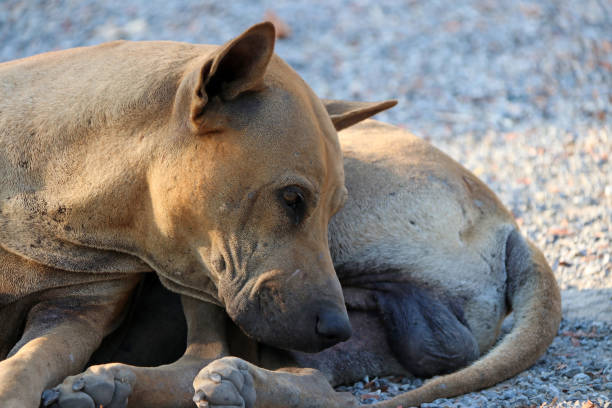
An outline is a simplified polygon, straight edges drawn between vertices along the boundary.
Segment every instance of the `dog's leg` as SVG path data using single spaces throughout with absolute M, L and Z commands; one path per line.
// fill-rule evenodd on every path
M 479 357 L 478 345 L 464 318 L 461 305 L 450 296 L 435 295 L 434 292 L 412 284 L 403 282 L 399 283 L 383 283 L 381 289 L 373 293 L 384 325 L 389 346 L 400 363 L 412 374 L 421 377 L 428 377 L 454 371 L 467 365 Z
M 104 364 L 90 367 L 83 373 L 66 378 L 61 385 L 45 392 L 54 394 L 58 408 L 91 408 L 101 406 L 112 408 L 122 408 L 127 406 L 129 398 L 129 406 L 150 408 L 161 407 L 193 407 L 192 398 L 193 394 L 192 381 L 196 374 L 208 363 L 229 353 L 226 338 L 226 315 L 222 309 L 212 304 L 186 297 L 182 297 L 183 307 L 188 327 L 187 348 L 185 354 L 174 363 L 157 367 L 138 367 L 120 363 Z
M 258 367 L 239 358 L 233 357 L 226 357 L 213 362 L 199 372 L 193 383 L 195 391 L 194 401 L 199 408 L 217 408 L 241 407 L 252 408 L 318 408 L 322 407 L 331 408 L 350 408 L 359 406 L 357 400 L 349 393 L 335 392 L 325 375 L 319 370 L 308 368 L 286 368 L 272 371 Z
M 256 352 L 240 353 L 240 351 L 251 347 L 246 336 L 242 342 L 236 341 L 242 336 L 240 332 L 231 333 L 231 351 L 233 355 L 239 355 L 249 362 L 233 357 L 225 358 L 212 362 L 199 373 L 194 382 L 196 392 L 195 399 L 199 402 L 199 406 L 220 407 L 227 402 L 229 406 L 241 406 L 242 402 L 248 407 L 348 407 L 357 406 L 355 398 L 351 394 L 334 392 L 332 386 L 356 381 L 367 375 L 375 376 L 407 373 L 392 352 L 385 337 L 385 328 L 373 302 L 374 311 L 349 310 L 353 334 L 349 340 L 338 344 L 318 353 L 309 353 L 281 350 L 259 344 Z
M 42 389 L 58 382 L 68 374 L 77 372 L 83 368 L 91 354 L 121 316 L 121 311 L 137 279 L 125 279 L 68 287 L 43 294 L 48 300 L 41 301 L 29 311 L 23 336 L 10 352 L 7 359 L 0 362 L 0 405 L 4 408 L 34 408 L 39 407 Z
M 522 237 L 518 231 L 514 230 L 508 236 L 506 246 L 507 300 L 514 313 L 515 321 L 513 329 L 497 345 L 481 358 L 463 369 L 450 374 L 438 377 L 426 383 L 421 387 L 375 405 L 381 408 L 394 408 L 399 405 L 412 406 L 442 398 L 448 398 L 488 387 L 513 376 L 533 365 L 551 343 L 557 332 L 561 319 L 561 303 L 559 291 L 555 278 L 546 260 L 540 250 Z

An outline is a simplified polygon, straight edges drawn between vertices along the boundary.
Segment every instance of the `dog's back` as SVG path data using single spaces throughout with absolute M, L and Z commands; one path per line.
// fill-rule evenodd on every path
M 442 298 L 451 295 L 461 306 L 468 324 L 477 340 L 481 354 L 489 349 L 497 338 L 499 326 L 506 314 L 504 252 L 506 235 L 514 228 L 513 220 L 492 192 L 471 173 L 427 142 L 398 128 L 371 119 L 339 133 L 345 157 L 346 182 L 350 198 L 345 208 L 334 217 L 330 226 L 330 243 L 333 257 L 342 282 L 354 282 L 377 273 L 397 275 L 380 279 L 405 280 L 426 288 Z

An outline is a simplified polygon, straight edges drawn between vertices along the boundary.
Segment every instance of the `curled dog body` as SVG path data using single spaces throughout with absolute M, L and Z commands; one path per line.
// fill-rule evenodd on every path
M 336 215 L 330 225 L 330 247 L 349 309 L 364 308 L 364 298 L 374 297 L 374 308 L 366 303 L 365 310 L 376 310 L 382 318 L 388 344 L 394 355 L 410 373 L 426 376 L 446 374 L 426 383 L 423 387 L 380 405 L 392 407 L 414 405 L 481 389 L 513 376 L 532 365 L 541 356 L 556 334 L 561 317 L 559 290 L 551 270 L 539 249 L 522 237 L 513 218 L 490 189 L 470 172 L 428 143 L 396 127 L 371 120 L 339 133 L 344 155 L 347 184 L 351 197 L 344 211 Z M 496 346 L 502 321 L 511 310 L 516 318 L 513 330 Z M 407 290 L 413 301 L 397 300 Z M 396 310 L 403 306 L 403 315 Z

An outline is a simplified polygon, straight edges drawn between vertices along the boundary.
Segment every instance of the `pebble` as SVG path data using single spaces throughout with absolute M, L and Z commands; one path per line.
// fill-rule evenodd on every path
M 42 52 L 118 39 L 223 43 L 262 18 L 269 8 L 291 28 L 291 35 L 277 42 L 276 51 L 305 78 L 320 97 L 359 100 L 399 99 L 399 106 L 377 117 L 405 127 L 442 149 L 486 182 L 515 216 L 523 232 L 544 251 L 562 291 L 565 317 L 556 339 L 541 360 L 522 375 L 477 393 L 435 401 L 433 407 L 473 407 L 488 401 L 487 406 L 581 407 L 590 396 L 597 396 L 597 408 L 612 408 L 612 296 L 609 289 L 612 278 L 612 85 L 612 2 L 603 0 L 531 0 L 516 2 L 496 2 L 489 0 L 455 0 L 450 8 L 448 1 L 361 0 L 322 2 L 288 0 L 234 1 L 219 5 L 218 0 L 106 0 L 53 0 L 2 0 L 0 10 L 0 62 Z M 378 378 L 378 386 L 389 388 L 379 396 L 384 399 L 422 385 L 420 379 L 405 379 L 395 383 L 386 377 Z M 341 388 L 359 395 L 373 392 L 361 382 Z M 582 331 L 597 337 L 565 335 Z M 591 373 L 602 382 L 585 380 Z
M 523 395 L 521 395 L 514 399 L 514 404 L 516 404 L 516 406 L 524 406 L 529 404 L 529 398 Z
M 574 375 L 573 380 L 574 382 L 579 384 L 583 384 L 591 382 L 591 377 L 586 374 L 582 373 L 581 373 Z
M 562 374 L 565 375 L 567 377 L 572 377 L 572 378 L 582 372 L 581 368 L 577 367 L 572 367 L 574 368 L 569 368 Z

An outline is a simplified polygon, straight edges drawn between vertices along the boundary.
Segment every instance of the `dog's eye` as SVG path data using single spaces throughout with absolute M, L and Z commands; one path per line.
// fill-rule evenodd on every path
M 283 198 L 286 204 L 292 207 L 296 206 L 299 202 L 303 200 L 302 194 L 296 191 L 292 190 L 286 190 L 284 191 L 283 192 Z
M 304 217 L 306 209 L 306 205 L 304 197 L 305 195 L 302 189 L 297 186 L 289 186 L 280 190 L 280 198 L 285 209 L 289 217 L 291 218 L 295 225 L 298 225 Z

